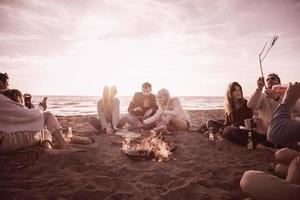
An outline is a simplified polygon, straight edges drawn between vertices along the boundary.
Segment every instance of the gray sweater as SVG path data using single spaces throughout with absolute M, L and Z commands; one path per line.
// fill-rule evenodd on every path
M 285 145 L 290 144 L 294 144 L 300 141 L 300 121 L 296 119 L 292 119 L 292 114 L 291 116 L 292 110 L 285 104 L 280 104 L 279 106 L 274 113 L 273 117 L 271 121 L 267 136 L 270 141 L 277 144 Z
M 0 132 L 7 133 L 12 133 L 22 131 L 39 131 L 43 129 L 44 123 L 44 118 L 42 112 L 38 109 L 29 109 L 23 105 L 16 102 L 1 94 L 0 95 Z

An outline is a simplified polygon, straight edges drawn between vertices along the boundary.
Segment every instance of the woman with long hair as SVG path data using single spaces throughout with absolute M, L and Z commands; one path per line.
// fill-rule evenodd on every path
M 240 84 L 236 82 L 231 82 L 228 86 L 225 97 L 225 120 L 221 121 L 211 120 L 206 121 L 206 129 L 214 132 L 215 133 L 219 132 L 223 138 L 225 138 L 233 142 L 244 146 L 247 145 L 248 137 L 248 131 L 241 129 L 240 130 L 240 126 L 245 126 L 244 120 L 253 118 L 253 112 L 247 105 L 247 100 L 243 96 L 243 92 L 242 88 Z M 262 142 L 266 140 L 265 136 L 253 132 L 252 137 L 255 146 L 258 142 Z
M 93 117 L 89 118 L 89 123 L 97 129 L 99 133 L 107 133 L 109 127 L 115 132 L 117 124 L 118 124 L 120 116 L 120 102 L 118 98 L 116 97 L 117 93 L 117 88 L 114 86 L 110 88 L 106 85 L 103 90 L 103 94 L 101 99 L 97 102 L 97 107 L 98 117 Z
M 167 89 L 162 89 L 158 92 L 157 97 L 158 111 L 151 117 L 143 121 L 146 126 L 155 123 L 155 127 L 154 130 L 157 131 L 181 131 L 188 130 L 190 125 L 190 120 L 189 116 L 183 109 L 180 102 L 179 98 L 175 97 L 172 98 L 169 93 Z
M 230 83 L 227 89 L 225 101 L 226 103 L 225 116 L 225 125 L 229 126 L 233 126 L 237 127 L 241 126 L 245 126 L 244 121 L 246 119 L 252 118 L 253 116 L 253 111 L 249 108 L 247 106 L 247 101 L 243 96 L 243 92 L 242 88 L 240 84 L 236 82 L 231 82 L 233 83 Z

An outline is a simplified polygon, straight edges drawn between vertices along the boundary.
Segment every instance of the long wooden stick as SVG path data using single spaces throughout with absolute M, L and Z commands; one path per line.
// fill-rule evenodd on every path
M 260 67 L 261 75 L 263 78 L 264 84 L 265 82 L 265 80 L 262 64 L 263 60 L 265 59 L 269 52 L 275 44 L 278 38 L 277 34 L 276 36 L 275 34 L 272 39 L 272 41 L 269 46 L 263 57 L 262 56 L 268 43 L 269 42 L 266 42 L 262 50 L 259 55 L 259 59 Z M 272 111 L 273 114 L 273 110 L 270 99 L 268 97 L 268 102 L 270 107 Z M 265 89 L 267 89 L 267 87 L 265 83 L 264 85 Z
M 259 61 L 261 74 L 261 78 L 262 76 L 265 81 L 264 73 L 263 72 L 262 61 L 261 56 L 264 51 L 267 44 L 267 42 L 266 42 L 262 50 L 259 55 Z
M 269 42 L 266 42 L 262 50 L 259 54 L 259 59 L 260 67 L 261 75 L 263 78 L 265 83 L 265 79 L 262 65 L 263 60 L 265 59 L 269 52 L 275 44 L 278 38 L 278 36 L 276 35 L 274 35 L 270 44 L 266 52 L 265 51 L 266 47 L 268 43 Z M 267 89 L 266 86 L 265 84 L 265 89 Z
M 274 35 L 272 41 L 269 46 L 267 51 L 261 60 L 263 61 L 271 49 L 275 44 L 278 38 L 278 36 Z

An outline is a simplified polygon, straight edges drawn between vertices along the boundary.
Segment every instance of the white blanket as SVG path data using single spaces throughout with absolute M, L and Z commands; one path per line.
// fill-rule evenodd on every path
M 13 101 L 7 97 L 3 95 L 0 94 L 0 132 L 7 133 L 11 133 L 21 131 L 39 131 L 43 129 L 44 125 L 44 119 L 43 115 L 41 111 L 37 109 L 28 109 L 23 105 Z

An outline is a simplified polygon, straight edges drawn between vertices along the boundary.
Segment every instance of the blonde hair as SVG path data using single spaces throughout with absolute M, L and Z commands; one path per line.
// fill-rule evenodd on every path
M 114 98 L 118 92 L 118 91 L 116 86 L 112 86 L 111 89 L 111 98 Z
M 161 104 L 157 101 L 157 104 L 159 108 L 164 109 L 162 110 L 169 109 L 167 110 L 171 109 L 171 97 L 169 91 L 166 89 L 162 89 L 158 91 L 157 95 L 157 99 L 158 99 L 158 96 L 163 96 L 167 98 L 165 99 L 167 99 L 165 104 Z
M 114 104 L 113 106 L 114 102 L 114 99 L 117 93 L 117 90 L 116 86 L 112 86 L 110 89 L 108 86 L 105 86 L 103 90 L 102 103 L 103 110 L 106 115 L 112 115 Z

